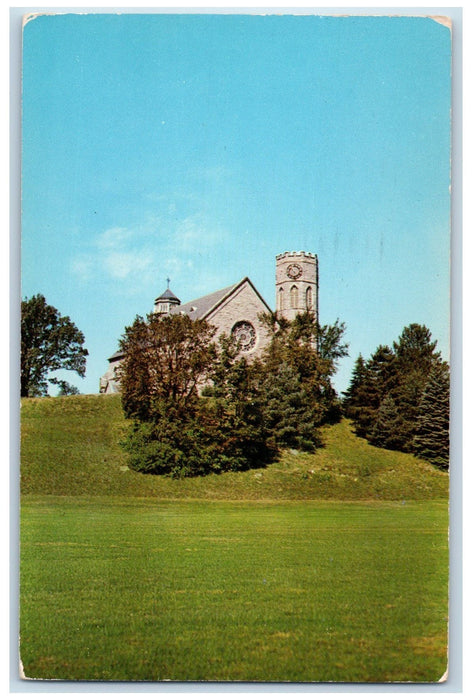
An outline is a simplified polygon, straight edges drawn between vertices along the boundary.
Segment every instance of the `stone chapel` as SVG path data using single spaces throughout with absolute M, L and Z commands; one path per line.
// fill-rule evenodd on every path
M 186 314 L 192 319 L 203 319 L 217 328 L 216 336 L 224 333 L 235 336 L 240 344 L 241 352 L 254 357 L 260 353 L 268 342 L 268 337 L 264 328 L 259 319 L 259 314 L 272 311 L 249 278 L 246 277 L 237 283 L 184 304 L 180 300 L 168 287 L 160 296 L 155 299 L 153 312 L 159 314 Z M 276 256 L 275 290 L 276 294 L 276 314 L 292 321 L 297 314 L 310 309 L 318 320 L 318 260 L 315 254 L 300 252 L 286 252 Z M 120 390 L 116 372 L 124 356 L 119 350 L 108 359 L 109 365 L 108 369 L 100 379 L 100 393 L 116 393 Z

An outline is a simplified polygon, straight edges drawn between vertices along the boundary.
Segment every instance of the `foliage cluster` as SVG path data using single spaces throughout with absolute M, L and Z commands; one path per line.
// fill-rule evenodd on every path
M 431 341 L 431 333 L 424 325 L 412 324 L 404 328 L 398 340 L 391 346 L 380 345 L 367 361 L 360 355 L 355 364 L 350 385 L 344 396 L 344 409 L 347 416 L 352 419 L 357 435 L 363 437 L 376 446 L 413 453 L 444 469 L 448 469 L 449 459 L 449 367 L 436 350 L 436 341 Z
M 338 358 L 347 354 L 347 346 L 341 342 L 345 326 L 337 321 L 333 326 L 319 326 L 311 313 L 304 313 L 290 323 L 271 314 L 261 317 L 271 340 L 259 360 L 248 362 L 235 338 L 224 335 L 215 340 L 216 329 L 203 320 L 193 320 L 183 315 L 137 317 L 132 325 L 126 329 L 120 345 L 125 357 L 120 368 L 122 402 L 126 417 L 133 422 L 125 445 L 129 454 L 129 466 L 136 471 L 180 477 L 249 469 L 272 462 L 281 446 L 312 451 L 320 444 L 319 425 L 340 417 L 339 402 L 330 381 Z
M 38 294 L 28 299 L 24 299 L 21 304 L 21 397 L 44 396 L 48 394 L 48 382 L 58 386 L 60 395 L 78 394 L 77 388 L 71 385 L 67 381 L 48 376 L 50 372 L 63 369 L 76 371 L 80 377 L 84 377 L 88 352 L 83 346 L 85 341 L 84 336 L 68 316 L 62 316 L 56 308 L 48 304 L 43 294 Z

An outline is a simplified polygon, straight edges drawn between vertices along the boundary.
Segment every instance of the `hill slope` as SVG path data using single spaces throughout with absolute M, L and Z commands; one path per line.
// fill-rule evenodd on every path
M 126 455 L 119 444 L 127 429 L 127 423 L 123 417 L 119 396 L 88 395 L 55 398 L 23 399 L 21 411 L 21 494 L 69 496 L 125 496 L 182 499 L 263 500 L 267 499 L 412 500 L 443 499 L 448 497 L 448 476 L 428 463 L 405 454 L 376 448 L 355 436 L 348 421 L 323 428 L 324 447 L 314 455 L 285 451 L 278 462 L 264 469 L 172 481 L 169 477 L 143 475 L 130 471 L 126 465 Z

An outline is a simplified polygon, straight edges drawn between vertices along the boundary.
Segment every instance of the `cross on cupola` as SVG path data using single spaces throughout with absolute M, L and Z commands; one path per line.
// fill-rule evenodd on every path
M 170 290 L 170 279 L 171 278 L 167 277 L 167 288 L 160 296 L 155 299 L 154 306 L 154 313 L 161 314 L 166 314 L 171 312 L 175 307 L 180 306 L 181 302 L 179 298 Z

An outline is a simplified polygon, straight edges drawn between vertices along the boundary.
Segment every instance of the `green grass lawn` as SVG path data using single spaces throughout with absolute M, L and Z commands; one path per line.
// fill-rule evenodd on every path
M 27 498 L 22 506 L 21 655 L 26 675 L 34 678 L 128 680 L 217 680 L 382 682 L 387 681 L 437 681 L 446 670 L 447 620 L 447 505 L 443 503 L 411 504 L 269 503 L 154 502 L 148 499 L 120 501 L 111 499 Z
M 117 396 L 80 396 L 22 402 L 20 608 L 21 658 L 27 678 L 90 680 L 212 680 L 380 682 L 387 681 L 436 682 L 447 668 L 448 562 L 448 475 L 409 455 L 374 448 L 354 435 L 348 421 L 323 429 L 324 448 L 311 455 L 288 451 L 266 469 L 180 480 L 134 473 L 128 469 L 119 442 L 126 427 Z

